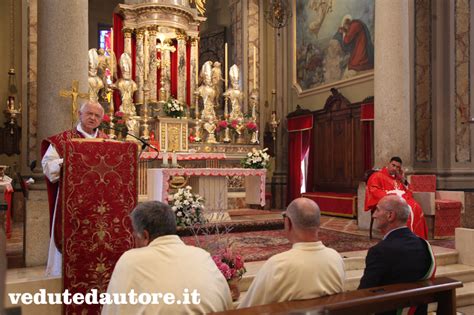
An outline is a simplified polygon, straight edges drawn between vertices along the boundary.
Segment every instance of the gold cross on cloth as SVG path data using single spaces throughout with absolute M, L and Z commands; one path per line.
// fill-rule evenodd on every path
M 61 90 L 58 94 L 62 97 L 66 97 L 71 98 L 72 101 L 71 106 L 72 114 L 71 112 L 72 118 L 72 126 L 73 128 L 76 122 L 77 116 L 76 114 L 78 109 L 78 98 L 84 99 L 88 99 L 90 94 L 86 93 L 82 93 L 78 92 L 79 88 L 79 83 L 77 80 L 73 80 L 72 83 L 72 89 L 70 90 Z

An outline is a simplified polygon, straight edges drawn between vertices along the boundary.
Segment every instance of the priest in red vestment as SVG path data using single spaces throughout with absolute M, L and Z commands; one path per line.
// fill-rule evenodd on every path
M 417 235 L 427 240 L 428 235 L 428 231 L 422 208 L 414 199 L 411 191 L 407 188 L 402 169 L 402 160 L 398 157 L 392 157 L 389 164 L 381 170 L 372 174 L 368 180 L 367 184 L 365 200 L 365 211 L 374 210 L 379 201 L 385 196 L 389 194 L 396 194 L 404 198 L 412 210 L 407 222 L 407 226 Z
M 61 183 L 61 168 L 63 161 L 65 143 L 74 138 L 107 138 L 106 134 L 97 129 L 101 122 L 104 114 L 104 110 L 100 104 L 96 102 L 89 101 L 81 106 L 78 112 L 79 122 L 76 128 L 54 135 L 42 141 L 41 147 L 42 163 L 43 171 L 46 177 L 50 215 L 51 238 L 48 257 L 48 263 L 46 271 L 47 275 L 61 275 L 61 270 L 62 231 L 62 220 L 61 197 L 59 190 Z

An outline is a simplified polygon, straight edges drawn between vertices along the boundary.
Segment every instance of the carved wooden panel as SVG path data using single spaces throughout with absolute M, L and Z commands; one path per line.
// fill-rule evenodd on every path
M 314 112 L 313 143 L 315 149 L 314 170 L 314 180 L 315 186 L 311 191 L 355 192 L 357 188 L 359 181 L 362 180 L 364 171 L 363 164 L 362 138 L 360 116 L 360 103 L 352 104 L 335 89 L 333 95 L 329 97 L 325 105 L 324 109 Z

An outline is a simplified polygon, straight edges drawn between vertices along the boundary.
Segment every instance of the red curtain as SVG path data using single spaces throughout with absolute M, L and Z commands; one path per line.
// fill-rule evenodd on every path
M 289 134 L 288 151 L 288 164 L 287 203 L 289 203 L 296 198 L 300 197 L 301 193 L 302 179 L 301 164 L 311 145 L 312 141 L 313 115 L 305 115 L 303 116 L 288 118 L 288 130 Z M 311 178 L 310 189 L 312 186 L 312 175 Z M 310 159 L 310 166 L 312 161 Z
M 374 161 L 373 155 L 374 139 L 374 103 L 366 103 L 361 105 L 361 125 L 362 139 L 363 155 L 363 159 L 364 171 L 372 169 Z
M 117 78 L 121 78 L 121 71 L 119 65 L 119 61 L 121 56 L 124 51 L 124 37 L 122 32 L 123 24 L 123 18 L 119 14 L 115 13 L 113 15 L 113 39 L 114 37 L 113 46 L 113 50 L 117 59 Z M 120 92 L 116 88 L 113 93 L 114 106 L 114 110 L 117 111 L 121 104 Z
M 173 41 L 173 46 L 175 47 L 175 51 L 171 52 L 170 61 L 171 66 L 170 67 L 170 75 L 171 85 L 170 87 L 171 91 L 170 92 L 172 97 L 177 98 L 177 89 L 178 73 L 177 75 L 178 69 L 178 45 L 176 40 Z

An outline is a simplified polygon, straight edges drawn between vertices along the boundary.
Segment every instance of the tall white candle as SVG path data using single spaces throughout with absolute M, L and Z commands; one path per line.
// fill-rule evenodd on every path
M 196 79 L 196 86 L 200 85 L 199 84 L 199 39 L 196 39 L 196 69 L 195 73 Z
M 149 50 L 148 35 L 148 31 L 145 31 L 144 36 L 144 79 L 146 82 L 148 73 L 149 67 Z
M 225 85 L 224 89 L 225 91 L 228 87 L 228 45 L 229 44 L 225 43 Z
M 254 44 L 253 49 L 253 88 L 255 91 L 256 87 L 256 47 Z
M 172 166 L 177 166 L 177 156 L 176 152 L 173 152 L 172 155 Z
M 164 151 L 162 156 L 163 164 L 164 165 L 168 165 L 168 153 L 165 151 Z

